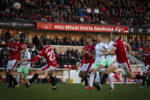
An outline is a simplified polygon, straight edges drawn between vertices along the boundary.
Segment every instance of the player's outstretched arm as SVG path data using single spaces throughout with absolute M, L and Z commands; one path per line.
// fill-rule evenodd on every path
M 113 48 L 108 52 L 103 53 L 103 55 L 115 55 L 116 53 L 115 54 L 116 48 Z
M 20 64 L 24 64 L 22 63 L 27 62 L 29 61 L 32 62 L 37 60 L 41 58 L 38 56 L 34 57 L 36 58 L 28 59 L 22 59 L 20 60 Z
M 37 56 L 34 58 L 26 60 L 32 62 L 37 60 L 41 58 L 38 56 Z

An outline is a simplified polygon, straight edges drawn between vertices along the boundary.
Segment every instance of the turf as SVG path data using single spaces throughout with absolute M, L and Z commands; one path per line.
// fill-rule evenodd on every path
M 126 85 L 115 85 L 116 89 L 114 92 L 108 91 L 108 85 L 105 85 L 101 91 L 97 91 L 96 89 L 90 90 L 85 90 L 84 87 L 78 84 L 69 84 L 71 85 L 65 84 L 59 84 L 57 85 L 58 89 L 57 91 L 53 91 L 47 90 L 52 86 L 49 84 L 36 84 L 32 85 L 32 87 L 28 88 L 24 88 L 26 87 L 22 86 L 19 88 L 6 88 L 6 85 L 1 85 L 0 83 L 0 100 L 150 100 L 150 88 L 139 88 L 139 85 L 134 84 Z

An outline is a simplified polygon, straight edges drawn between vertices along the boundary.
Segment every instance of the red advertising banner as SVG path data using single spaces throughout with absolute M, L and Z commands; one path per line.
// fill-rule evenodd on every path
M 108 32 L 117 31 L 121 33 L 129 33 L 129 28 L 125 26 L 118 26 L 102 25 L 88 25 L 84 24 L 86 25 L 80 24 L 71 24 L 57 23 L 53 23 L 41 22 L 37 22 L 37 29 L 48 30 L 52 30 L 67 31 L 77 31 L 92 32 Z

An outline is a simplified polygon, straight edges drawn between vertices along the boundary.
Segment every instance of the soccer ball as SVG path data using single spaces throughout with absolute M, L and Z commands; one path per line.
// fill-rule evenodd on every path
M 21 4 L 19 2 L 15 2 L 13 5 L 13 8 L 17 10 L 19 10 L 21 8 Z

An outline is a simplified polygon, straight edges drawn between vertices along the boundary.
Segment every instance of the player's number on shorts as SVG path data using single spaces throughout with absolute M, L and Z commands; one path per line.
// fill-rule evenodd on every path
M 48 56 L 50 61 L 52 61 L 56 58 L 55 57 L 53 50 L 51 50 L 51 51 L 47 53 L 47 57 Z

